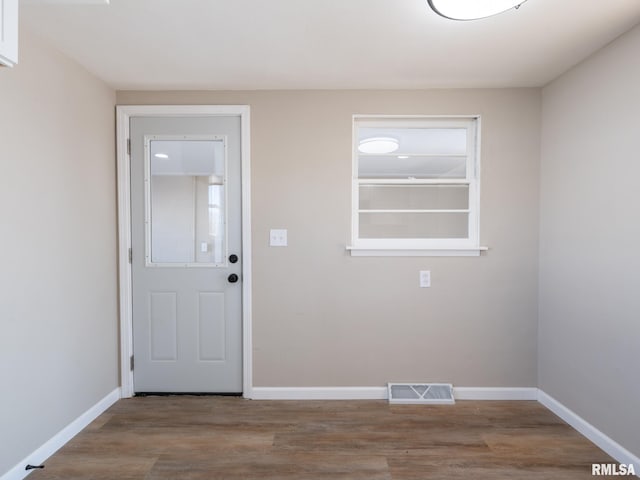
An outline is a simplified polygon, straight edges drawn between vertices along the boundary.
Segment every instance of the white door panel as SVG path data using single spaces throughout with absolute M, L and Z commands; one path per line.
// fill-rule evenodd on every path
M 185 392 L 240 393 L 242 389 L 241 273 L 242 269 L 241 240 L 240 116 L 212 116 L 204 117 L 133 117 L 130 124 L 131 157 L 132 278 L 133 282 L 134 392 Z M 230 254 L 239 258 L 235 263 L 229 262 Z M 228 281 L 233 274 L 237 282 Z

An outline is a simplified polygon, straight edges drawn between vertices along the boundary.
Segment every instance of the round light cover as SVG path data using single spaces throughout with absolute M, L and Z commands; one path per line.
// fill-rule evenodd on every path
M 385 154 L 394 152 L 399 148 L 399 144 L 398 140 L 392 137 L 371 137 L 360 140 L 358 149 L 361 153 L 372 154 Z
M 438 14 L 446 18 L 456 20 L 471 20 L 483 18 L 498 14 L 513 8 L 517 8 L 527 0 L 428 0 L 430 7 Z

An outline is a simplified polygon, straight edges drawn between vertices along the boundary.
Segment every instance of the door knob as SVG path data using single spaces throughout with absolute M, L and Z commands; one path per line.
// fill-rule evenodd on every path
M 235 283 L 237 282 L 239 278 L 237 274 L 230 274 L 228 277 L 228 282 L 231 283 Z
M 233 264 L 237 263 L 238 261 L 238 256 L 234 254 L 233 254 L 229 256 L 229 262 Z

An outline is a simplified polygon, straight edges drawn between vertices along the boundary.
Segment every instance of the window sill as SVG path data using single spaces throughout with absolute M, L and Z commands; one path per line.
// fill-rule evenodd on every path
M 480 256 L 481 252 L 488 250 L 488 247 L 458 248 L 423 248 L 417 249 L 395 248 L 375 248 L 348 246 L 345 248 L 350 252 L 351 256 L 368 257 L 417 257 L 426 256 L 441 257 L 448 256 L 452 257 L 471 256 Z

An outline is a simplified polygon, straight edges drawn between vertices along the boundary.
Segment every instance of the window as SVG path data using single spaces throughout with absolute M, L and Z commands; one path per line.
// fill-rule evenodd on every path
M 432 117 L 372 117 L 354 116 L 352 242 L 351 255 L 478 255 L 482 249 L 479 245 L 479 168 L 478 141 L 479 117 L 436 118 Z
M 187 136 L 147 135 L 145 139 L 145 183 L 146 267 L 174 267 L 178 265 L 190 267 L 226 267 L 226 198 L 225 194 L 226 172 L 226 149 L 224 136 Z

